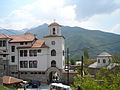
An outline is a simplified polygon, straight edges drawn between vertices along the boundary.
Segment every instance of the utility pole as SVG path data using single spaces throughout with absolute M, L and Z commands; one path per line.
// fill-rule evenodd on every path
M 82 55 L 81 62 L 81 77 L 83 77 L 83 57 Z
M 67 48 L 67 68 L 68 66 L 67 73 L 67 83 L 69 86 L 69 48 Z

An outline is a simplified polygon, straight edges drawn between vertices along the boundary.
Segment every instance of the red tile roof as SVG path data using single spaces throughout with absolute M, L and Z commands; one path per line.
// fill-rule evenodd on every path
M 57 24 L 59 23 L 54 22 L 52 23 L 47 27 L 54 26 L 60 26 L 61 28 L 61 25 Z
M 43 48 L 41 47 L 47 47 L 45 44 L 45 40 L 36 40 L 34 44 L 31 46 L 34 48 L 41 48 L 39 47 Z
M 24 81 L 22 79 L 18 79 L 13 77 L 7 76 L 3 76 L 3 84 L 12 84 L 22 82 Z
M 11 42 L 30 42 L 34 40 L 36 38 L 33 36 L 21 35 L 14 35 L 9 37 L 13 40 L 8 41 Z
M 45 41 L 43 40 L 36 40 L 34 44 L 30 47 L 16 47 L 19 48 L 49 48 L 47 47 L 49 46 L 45 45 Z
M 10 38 L 10 36 L 5 34 L 0 34 L 0 38 Z

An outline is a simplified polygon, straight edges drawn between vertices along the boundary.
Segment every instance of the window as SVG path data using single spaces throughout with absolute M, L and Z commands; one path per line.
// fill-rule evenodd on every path
M 29 56 L 37 56 L 37 50 L 29 50 Z
M 23 45 L 25 43 L 21 42 L 20 41 L 20 45 Z
M 100 63 L 100 59 L 98 59 L 98 63 Z
M 6 57 L 5 53 L 3 56 L 4 57 Z
M 29 50 L 29 56 L 33 56 L 32 50 Z
M 4 63 L 4 71 L 6 66 Z
M 11 62 L 15 62 L 15 56 L 11 56 Z
M 54 60 L 52 61 L 51 62 L 51 67 L 56 67 L 56 61 Z
M 25 42 L 25 45 L 27 45 L 27 42 Z
M 103 59 L 103 63 L 106 63 L 106 61 L 107 60 Z
M 20 57 L 24 57 L 22 56 L 26 57 L 27 55 L 27 50 L 20 50 Z
M 37 57 L 37 50 L 35 50 L 33 52 L 35 57 L 36 55 Z
M 7 46 L 6 45 L 6 41 L 4 39 L 3 41 L 3 47 Z
M 53 35 L 55 35 L 55 28 L 53 28 Z
M 41 72 L 38 72 L 38 74 L 41 74 Z
M 27 54 L 27 50 L 24 50 L 24 55 L 26 58 Z
M 11 46 L 11 52 L 15 52 L 15 46 Z
M 63 49 L 63 57 L 65 55 L 65 51 Z
M 0 47 L 5 47 L 6 45 L 6 40 L 0 40 Z
M 23 57 L 23 50 L 20 50 L 20 57 Z
M 51 50 L 51 56 L 56 56 L 56 52 L 53 48 L 53 50 Z
M 55 45 L 55 41 L 52 41 L 51 44 L 54 45 Z
M 28 68 L 28 61 L 20 61 L 20 68 Z
M 40 50 L 39 48 L 38 53 L 41 53 L 41 49 Z
M 0 39 L 0 47 L 2 47 L 2 41 Z
M 29 61 L 29 68 L 37 68 L 37 61 Z

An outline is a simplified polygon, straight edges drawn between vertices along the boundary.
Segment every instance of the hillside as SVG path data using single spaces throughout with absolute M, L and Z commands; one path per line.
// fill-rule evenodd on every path
M 83 49 L 88 48 L 89 53 L 91 57 L 96 57 L 96 55 L 104 51 L 106 51 L 112 54 L 113 53 L 120 52 L 120 35 L 115 34 L 111 33 L 104 32 L 96 30 L 89 30 L 78 27 L 74 27 L 64 26 L 62 28 L 62 33 L 65 37 L 66 38 L 65 41 L 65 46 L 66 48 L 70 48 L 70 57 L 73 58 L 80 58 L 80 57 L 83 53 Z M 35 34 L 36 34 L 39 39 L 43 39 L 43 35 L 44 36 L 48 34 L 48 25 L 46 24 L 42 24 L 44 25 L 41 25 L 37 27 L 29 29 L 27 32 L 31 32 Z M 17 34 L 21 34 L 24 32 L 20 31 L 14 32 L 14 30 L 11 30 L 11 32 L 13 32 Z M 7 32 L 7 34 L 12 34 L 9 32 Z M 0 32 L 1 34 L 1 29 Z
M 85 48 L 90 48 L 88 49 L 90 56 L 94 57 L 98 54 L 104 51 L 106 51 L 110 53 L 120 52 L 120 35 L 115 34 L 111 33 L 104 32 L 96 30 L 89 30 L 78 27 L 74 27 L 64 26 L 62 28 L 62 33 L 65 37 L 66 38 L 65 40 L 65 44 L 66 48 L 70 48 L 71 58 L 80 58 L 81 54 L 82 55 L 84 47 Z M 39 38 L 43 39 L 41 38 L 46 35 L 46 32 L 48 35 L 48 25 L 46 24 L 44 24 L 35 28 L 33 28 L 27 31 L 30 32 L 37 34 L 38 38 Z

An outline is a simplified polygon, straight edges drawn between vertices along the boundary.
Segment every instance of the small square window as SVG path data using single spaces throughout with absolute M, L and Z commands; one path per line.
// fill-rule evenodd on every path
M 40 50 L 39 48 L 38 53 L 41 53 L 41 49 Z
M 20 45 L 23 45 L 25 43 L 21 42 L 20 41 Z
M 24 74 L 22 71 L 21 74 Z
M 41 74 L 41 72 L 38 73 Z
M 27 72 L 23 72 L 26 74 L 27 74 Z
M 25 42 L 25 45 L 27 45 L 27 42 Z
M 3 55 L 3 57 L 6 57 L 6 55 Z
M 34 74 L 37 74 L 37 72 L 34 72 Z

